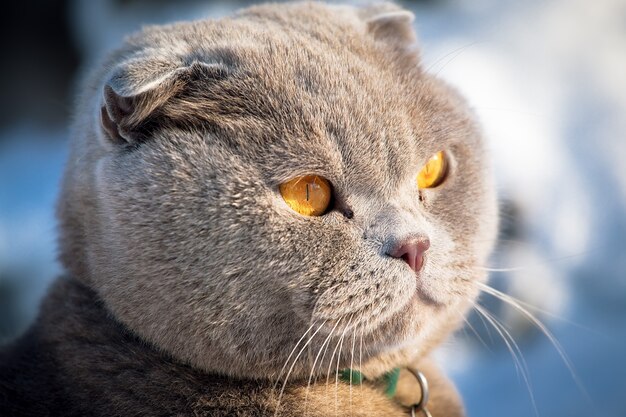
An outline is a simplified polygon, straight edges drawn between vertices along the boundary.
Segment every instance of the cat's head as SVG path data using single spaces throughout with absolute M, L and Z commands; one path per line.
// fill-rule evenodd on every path
M 59 205 L 62 259 L 69 271 L 95 289 L 118 320 L 160 349 L 201 369 L 239 376 L 276 377 L 286 362 L 297 376 L 308 375 L 316 358 L 320 370 L 326 367 L 336 346 L 342 367 L 357 359 L 380 369 L 400 365 L 429 350 L 456 327 L 477 292 L 473 282 L 485 278 L 480 269 L 493 243 L 496 226 L 495 198 L 480 133 L 471 113 L 456 92 L 421 68 L 411 25 L 412 15 L 389 4 L 365 9 L 317 4 L 294 4 L 251 8 L 235 18 L 149 28 L 132 38 L 104 64 L 86 89 L 74 130 L 73 145 Z M 329 349 L 323 360 L 317 353 Z

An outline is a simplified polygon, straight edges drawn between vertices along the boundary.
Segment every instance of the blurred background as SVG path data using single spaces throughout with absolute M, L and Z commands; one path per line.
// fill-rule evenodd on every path
M 547 335 L 521 310 L 485 293 L 479 301 L 494 319 L 472 315 L 463 329 L 438 352 L 438 358 L 459 386 L 471 417 L 503 416 L 626 416 L 626 153 L 626 0 L 525 0 L 427 0 L 400 3 L 414 11 L 426 68 L 458 87 L 467 96 L 484 125 L 498 181 L 502 212 L 501 240 L 489 266 L 493 268 L 491 286 L 514 297 L 552 332 Z M 111 0 L 26 0 L 2 5 L 0 45 L 4 55 L 0 69 L 2 110 L 0 114 L 0 344 L 21 333 L 36 314 L 38 302 L 48 284 L 62 271 L 56 261 L 54 205 L 67 147 L 74 83 L 99 55 L 120 43 L 123 36 L 145 24 L 224 15 L 250 2 Z

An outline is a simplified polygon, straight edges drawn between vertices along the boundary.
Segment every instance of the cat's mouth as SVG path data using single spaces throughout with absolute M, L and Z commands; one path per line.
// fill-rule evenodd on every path
M 356 340 L 356 344 L 365 346 L 363 359 L 377 358 L 381 355 L 396 355 L 402 352 L 413 355 L 431 346 L 430 342 L 456 326 L 465 301 L 464 289 L 456 279 L 457 271 L 441 264 L 435 253 L 428 259 L 424 258 L 422 267 L 416 272 L 407 264 L 398 260 L 384 264 L 387 275 L 380 269 L 380 274 L 372 277 L 373 286 L 362 286 L 359 292 L 359 284 L 363 285 L 364 270 L 371 267 L 363 264 L 364 269 L 355 268 L 350 277 L 343 277 L 344 285 L 331 286 L 327 294 L 330 298 L 319 304 L 312 321 L 316 335 L 312 343 L 315 349 L 323 351 L 325 347 L 322 343 L 333 346 L 346 357 L 350 357 L 352 341 Z M 349 294 L 347 298 L 341 298 L 342 293 Z M 376 290 L 376 284 L 379 284 L 378 292 L 371 293 Z M 356 279 L 361 274 L 361 283 Z
M 354 328 L 380 342 L 380 348 L 384 350 L 411 340 L 421 340 L 432 329 L 440 326 L 438 317 L 454 313 L 460 304 L 467 299 L 468 293 L 464 282 L 471 280 L 472 276 L 467 268 L 459 268 L 456 263 L 446 262 L 448 256 L 432 248 L 415 262 L 409 262 L 401 257 L 384 256 L 379 251 L 366 257 L 354 257 L 336 275 L 329 275 L 325 281 L 321 276 L 318 286 L 304 294 L 313 305 L 313 311 L 306 309 L 301 310 L 305 320 L 324 324 L 318 334 L 326 336 L 333 334 L 350 334 L 350 328 Z
M 407 272 L 413 276 L 415 280 L 415 290 L 418 297 L 424 302 L 431 304 L 442 304 L 437 299 L 436 295 L 432 293 L 432 290 L 424 281 L 428 279 L 427 274 L 424 270 L 428 262 L 428 256 L 425 254 L 417 260 L 415 262 L 416 267 L 412 267 L 408 262 L 406 266 Z
M 406 264 L 404 266 L 406 271 L 414 277 L 415 281 L 415 293 L 417 298 L 424 304 L 435 306 L 442 306 L 446 303 L 441 299 L 441 295 L 436 290 L 428 281 L 433 279 L 432 274 L 428 269 L 428 254 L 426 253 L 411 263 L 407 260 L 405 260 Z

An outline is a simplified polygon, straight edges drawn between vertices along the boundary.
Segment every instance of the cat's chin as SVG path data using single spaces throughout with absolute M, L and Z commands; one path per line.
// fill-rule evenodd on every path
M 420 284 L 419 280 L 415 291 L 408 303 L 398 310 L 388 319 L 381 323 L 372 333 L 378 334 L 379 343 L 375 350 L 386 355 L 395 355 L 399 352 L 408 351 L 415 355 L 430 351 L 434 340 L 439 340 L 449 335 L 462 320 L 461 312 L 466 312 L 473 294 L 468 294 L 467 298 L 461 297 L 453 292 L 449 292 L 441 288 Z
M 419 359 L 428 355 L 441 340 L 444 337 L 450 333 L 450 323 L 443 324 L 429 322 L 416 331 L 410 334 L 397 335 L 386 340 L 379 340 L 377 344 L 369 346 L 367 348 L 375 353 L 364 362 L 361 369 L 363 373 L 369 377 L 375 378 L 381 376 L 394 368 L 401 368 L 414 366 Z
M 431 306 L 436 307 L 442 307 L 445 305 L 446 301 L 440 292 L 434 289 L 418 276 L 416 280 L 416 284 L 415 297 L 420 303 Z

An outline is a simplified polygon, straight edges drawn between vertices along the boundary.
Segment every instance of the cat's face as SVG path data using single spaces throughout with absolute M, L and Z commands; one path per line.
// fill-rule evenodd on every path
M 495 199 L 478 129 L 456 93 L 416 67 L 414 52 L 378 37 L 352 9 L 331 9 L 322 5 L 259 9 L 240 20 L 156 29 L 135 39 L 125 53 L 146 61 L 128 59 L 105 90 L 105 117 L 92 134 L 78 139 L 61 206 L 62 229 L 84 253 L 82 274 L 101 295 L 115 316 L 136 333 L 178 358 L 208 370 L 236 375 L 277 376 L 293 349 L 299 354 L 292 373 L 307 376 L 318 353 L 331 346 L 319 369 L 324 374 L 334 348 L 339 346 L 341 368 L 349 365 L 357 344 L 361 363 L 384 355 L 392 366 L 428 350 L 458 324 L 477 291 L 472 282 L 483 279 L 480 269 L 493 241 L 496 224 Z M 279 185 L 306 174 L 322 177 L 330 183 L 331 200 L 321 215 L 298 214 L 285 200 Z M 431 242 L 420 268 L 411 269 L 404 259 L 389 255 L 399 242 L 414 237 Z M 448 165 L 439 186 L 419 190 L 416 176 L 432 156 L 443 150 Z M 122 97 L 136 80 L 138 68 L 151 83 L 130 100 Z M 159 51 L 156 58 L 146 51 L 146 44 Z M 398 37 L 408 24 L 400 20 Z M 157 68 L 166 75 L 150 75 Z M 81 233 L 66 231 L 81 226 Z

